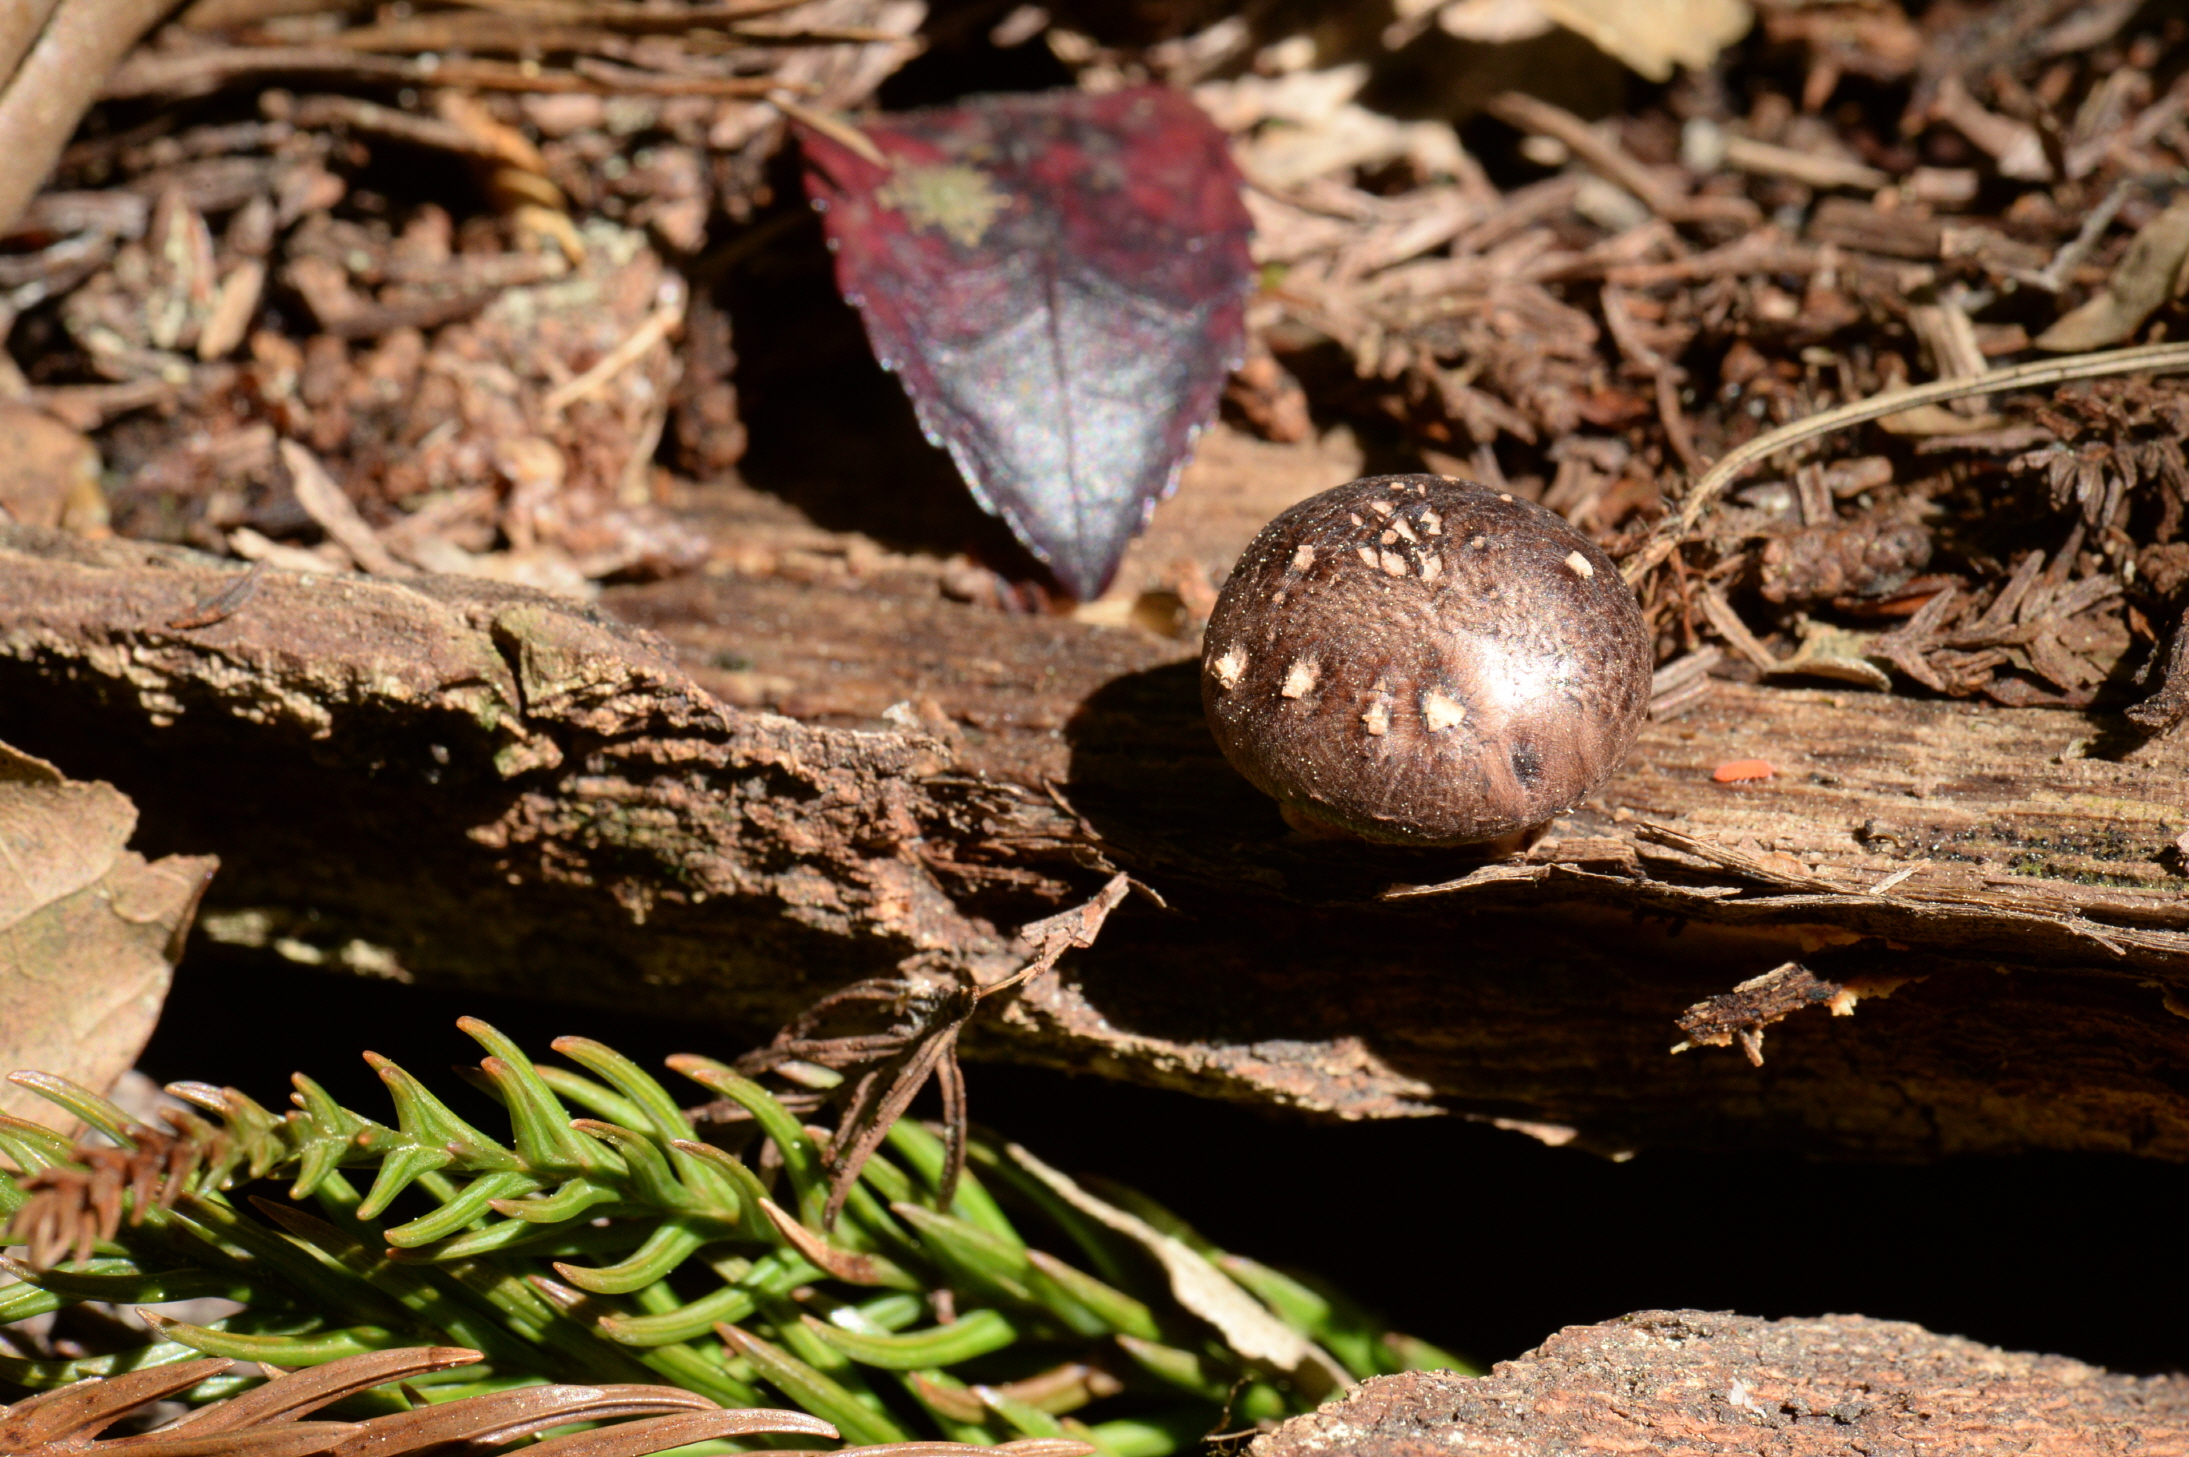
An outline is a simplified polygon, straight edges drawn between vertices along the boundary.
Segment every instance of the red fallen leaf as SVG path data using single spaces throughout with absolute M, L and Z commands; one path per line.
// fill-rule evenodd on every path
M 809 196 L 823 216 L 842 294 L 859 309 L 880 362 L 902 378 L 930 440 L 949 449 L 974 494 L 1078 596 L 1093 597 L 1108 583 L 1127 544 L 1174 482 L 1195 434 L 1213 413 L 1227 372 L 1242 358 L 1251 226 L 1222 133 L 1182 94 L 1147 86 L 1097 96 L 1075 91 L 983 98 L 960 107 L 908 113 L 860 124 L 888 165 L 879 165 L 819 130 L 800 128 Z

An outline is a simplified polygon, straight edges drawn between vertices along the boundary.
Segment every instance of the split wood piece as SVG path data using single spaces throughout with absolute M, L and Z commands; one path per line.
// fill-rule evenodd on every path
M 1137 631 L 954 604 L 905 559 L 839 537 L 864 574 L 837 577 L 783 551 L 805 580 L 721 574 L 611 590 L 607 604 L 675 645 L 533 593 L 447 578 L 375 579 L 266 570 L 235 610 L 193 627 L 238 579 L 237 566 L 166 548 L 0 529 L 0 736 L 131 793 L 151 834 L 223 857 L 203 923 L 210 938 L 328 967 L 658 1013 L 759 1040 L 830 989 L 923 966 L 994 981 L 1036 953 L 1010 931 L 1083 904 L 1121 869 L 1162 897 L 1121 904 L 1096 942 L 968 1028 L 966 1049 L 1353 1118 L 1442 1112 L 1543 1126 L 1596 1147 L 1784 1147 L 1891 1158 L 2049 1147 L 2189 1158 L 2189 1099 L 2167 1072 L 2189 1054 L 2189 905 L 2176 858 L 2189 746 L 2084 714 L 1725 682 L 1675 720 L 1648 724 L 1626 770 L 1524 858 L 1484 867 L 1447 854 L 1306 842 L 1220 760 L 1200 715 L 1197 667 L 1180 644 Z M 1849 1018 L 1804 1013 L 1772 1027 L 1768 1066 L 1707 1046 L 1672 1058 L 1679 1014 L 1791 960 L 1828 983 L 1903 982 Z M 760 563 L 769 519 L 813 548 L 830 537 L 753 496 L 741 537 Z M 1746 757 L 1772 763 L 1770 779 L 1719 784 L 1716 767 Z M 801 720 L 731 707 L 709 687 L 795 709 Z
M 1342 1452 L 1355 1457 L 1542 1457 L 1569 1452 L 1736 1453 L 1767 1457 L 1906 1451 L 1946 1457 L 2011 1450 L 2034 1457 L 2179 1450 L 2189 1439 L 2189 1378 L 2118 1376 L 2063 1357 L 2007 1352 L 1905 1323 L 1846 1316 L 1771 1321 L 1723 1313 L 1645 1310 L 1599 1325 L 1568 1327 L 1534 1350 L 1476 1379 L 1438 1370 L 1372 1378 L 1339 1402 L 1291 1420 L 1250 1444 L 1248 1457 L 1297 1457 Z

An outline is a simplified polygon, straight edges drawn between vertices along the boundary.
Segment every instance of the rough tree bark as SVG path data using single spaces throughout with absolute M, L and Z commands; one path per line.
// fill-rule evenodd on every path
M 1131 628 L 1008 614 L 943 599 L 934 568 L 804 524 L 771 498 L 732 493 L 728 535 L 772 564 L 611 592 L 605 608 L 671 642 L 536 595 L 454 580 L 260 575 L 177 550 L 0 527 L 0 738 L 126 790 L 142 808 L 146 851 L 217 852 L 225 867 L 206 900 L 205 934 L 354 970 L 669 1013 L 757 1037 L 826 988 L 912 962 L 997 974 L 1025 957 L 1012 928 L 1083 901 L 1120 869 L 1154 892 L 1114 914 L 1097 944 L 981 1022 L 969 1049 L 1353 1118 L 1458 1112 L 1601 1148 L 1773 1146 L 1891 1158 L 2043 1147 L 2189 1155 L 2189 905 L 2174 840 L 2184 825 L 2182 745 L 2132 737 L 2116 719 L 1846 691 L 1722 684 L 1699 709 L 1648 728 L 1625 773 L 1519 863 L 1302 842 L 1217 756 L 1200 721 L 1196 671 L 1182 644 Z M 1765 783 L 1717 785 L 1714 764 L 1757 755 L 1779 767 Z M 1761 1067 L 1727 1046 L 1668 1052 L 1680 1040 L 1761 1043 Z M 1733 986 L 1793 960 L 1807 970 L 1729 997 Z M 732 707 L 734 700 L 776 702 L 796 718 Z
M 1323 1453 L 1363 1457 L 1543 1457 L 1574 1452 L 1716 1454 L 1775 1457 L 1854 1453 L 1974 1454 L 2007 1451 L 2042 1457 L 2175 1453 L 2189 1448 L 2189 1378 L 2115 1376 L 2061 1357 L 2006 1352 L 1904 1323 L 1845 1316 L 1775 1321 L 1700 1311 L 1644 1311 L 1599 1325 L 1571 1327 L 1482 1379 L 1429 1371 L 1374 1378 L 1328 1407 L 1293 1419 L 1250 1445 L 1248 1457 L 1305 1457 Z

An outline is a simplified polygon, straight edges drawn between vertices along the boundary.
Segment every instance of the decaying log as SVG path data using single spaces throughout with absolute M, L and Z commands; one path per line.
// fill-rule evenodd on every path
M 2175 857 L 2188 749 L 2099 717 L 1834 690 L 1720 684 L 1698 708 L 1648 729 L 1625 774 L 1518 863 L 1304 842 L 1213 751 L 1187 647 L 1143 630 L 946 601 L 929 565 L 793 522 L 778 501 L 744 492 L 741 551 L 778 532 L 774 563 L 612 591 L 604 607 L 662 639 L 533 594 L 453 580 L 259 574 L 172 549 L 0 528 L 0 738 L 126 790 L 142 808 L 146 849 L 219 853 L 205 934 L 332 966 L 666 1013 L 758 1037 L 826 988 L 912 962 L 1000 973 L 1026 956 L 1012 929 L 1083 901 L 1120 869 L 1156 894 L 1126 903 L 1097 942 L 978 1025 L 968 1048 L 1354 1118 L 1452 1111 L 1602 1148 L 1767 1146 L 1889 1157 L 2053 1147 L 2189 1157 L 2189 905 Z M 1771 1025 L 1760 1068 L 1729 1047 L 1670 1054 L 1683 1013 L 1791 960 L 1828 990 L 1725 1025 Z M 1777 767 L 1768 781 L 1717 784 L 1714 765 L 1759 756 Z
M 1914 1452 L 1946 1457 L 2011 1450 L 2032 1457 L 2189 1451 L 2189 1378 L 2116 1376 L 2065 1358 L 2006 1352 L 1904 1323 L 1843 1316 L 1775 1321 L 1694 1311 L 1645 1311 L 1600 1325 L 1568 1327 L 1531 1352 L 1478 1379 L 1431 1371 L 1373 1378 L 1336 1403 L 1293 1420 L 1250 1444 L 1249 1457 L 1424 1457 L 1455 1452 L 1477 1457 L 1539 1457 L 1578 1452 L 1718 1454 L 1764 1457 Z

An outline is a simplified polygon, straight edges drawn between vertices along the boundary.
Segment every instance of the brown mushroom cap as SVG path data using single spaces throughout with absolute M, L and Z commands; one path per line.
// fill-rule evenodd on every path
M 1514 496 L 1438 475 L 1396 475 L 1362 478 L 1293 506 L 1256 536 L 1222 590 L 1205 636 L 1201 685 L 1207 718 L 1224 755 L 1246 778 L 1298 815 L 1376 841 L 1431 846 L 1479 843 L 1543 825 L 1606 783 L 1636 738 L 1647 708 L 1653 657 L 1635 595 L 1603 552 L 1558 515 Z

